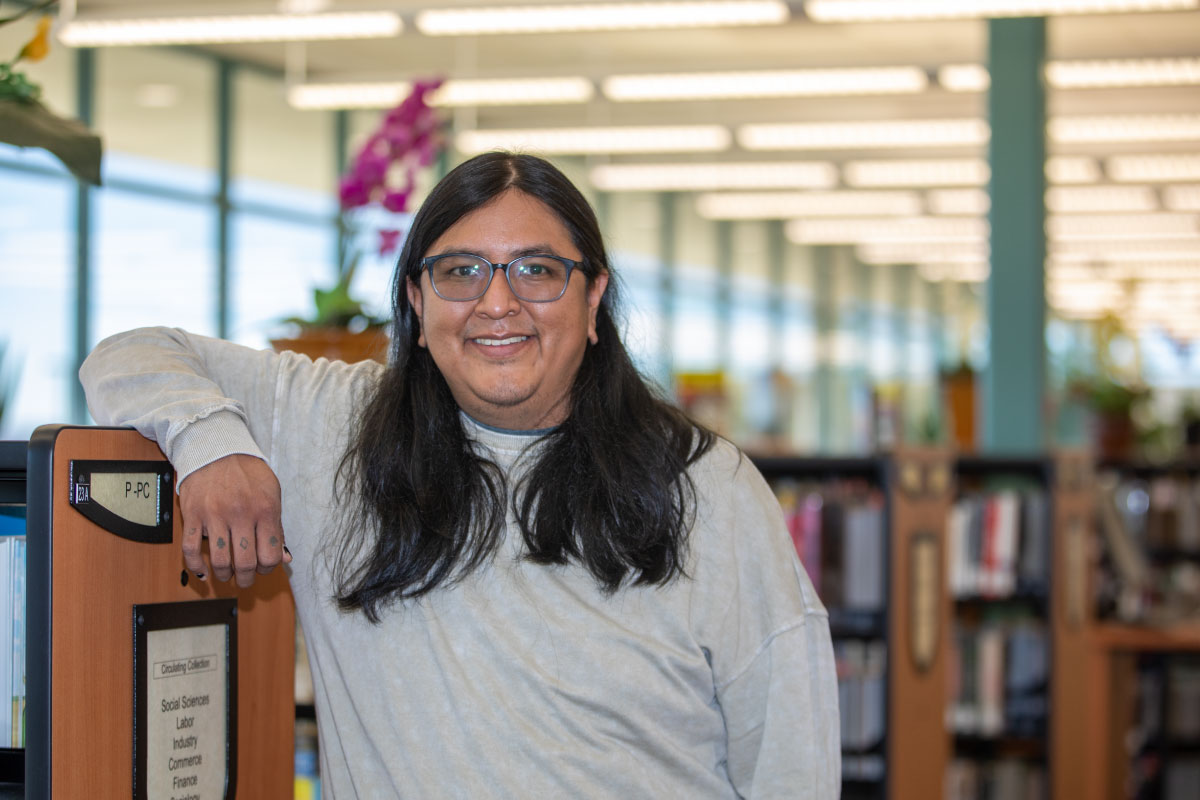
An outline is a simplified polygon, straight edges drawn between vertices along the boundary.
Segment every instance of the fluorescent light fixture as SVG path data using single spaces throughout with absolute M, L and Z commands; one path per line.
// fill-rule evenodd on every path
M 932 263 L 920 262 L 917 265 L 918 276 L 929 282 L 937 283 L 948 281 L 971 283 L 981 283 L 987 280 L 990 274 L 990 266 L 987 262 L 979 263 L 946 263 L 936 262 Z
M 786 236 L 796 244 L 920 243 L 924 242 L 972 244 L 976 246 L 987 239 L 987 224 L 983 220 L 973 219 L 915 217 L 906 219 L 884 218 L 849 218 L 822 220 L 793 220 L 786 224 Z
M 1200 185 L 1178 185 L 1165 187 L 1163 191 L 1163 203 L 1166 209 L 1173 211 L 1190 211 L 1195 212 L 1200 211 Z
M 724 193 L 706 193 L 697 197 L 697 209 L 700 216 L 709 219 L 783 219 L 822 216 L 915 216 L 921 212 L 921 202 L 916 192 L 894 191 L 834 191 L 830 192 Z
M 1199 0 L 806 0 L 804 7 L 806 16 L 817 22 L 856 22 L 894 20 L 918 20 L 944 18 L 1015 17 L 1181 10 L 1196 8 Z
M 1045 197 L 1047 210 L 1058 213 L 1133 212 L 1150 212 L 1160 210 L 1156 192 L 1148 186 L 1103 186 L 1090 186 L 1052 187 L 1047 189 Z
M 979 189 L 940 189 L 927 192 L 926 203 L 929 213 L 940 216 L 959 216 L 963 215 L 978 216 L 986 214 L 990 207 L 990 197 L 986 191 Z
M 694 125 L 666 127 L 610 127 L 472 130 L 458 133 L 454 142 L 459 151 L 466 154 L 475 154 L 495 150 L 513 150 L 557 154 L 698 152 L 724 151 L 731 145 L 731 135 L 725 127 L 717 125 Z
M 1101 172 L 1098 164 L 1095 159 L 1088 157 L 1066 156 L 1053 156 L 1046 159 L 1045 172 L 1046 178 L 1050 183 L 1061 184 L 1079 184 L 1094 183 L 1100 180 Z
M 1107 265 L 1098 267 L 1090 265 L 1073 265 L 1051 264 L 1047 272 L 1054 281 L 1074 281 L 1094 279 L 1098 277 L 1113 280 L 1142 280 L 1171 282 L 1176 281 L 1194 283 L 1200 275 L 1200 252 L 1196 252 L 1193 263 L 1135 262 Z
M 1105 169 L 1110 179 L 1120 182 L 1183 182 L 1200 180 L 1200 152 L 1190 154 L 1157 154 L 1112 156 L 1105 161 Z
M 620 102 L 850 95 L 877 94 L 909 94 L 921 92 L 928 86 L 926 72 L 917 66 L 850 69 L 817 69 L 805 70 L 610 76 L 603 82 L 602 91 L 609 100 Z
M 1159 59 L 1084 60 L 1051 61 L 1045 65 L 1045 74 L 1048 85 L 1056 89 L 1077 89 L 1152 86 L 1179 86 L 1200 84 L 1200 58 L 1167 58 Z M 938 84 L 946 90 L 956 92 L 982 92 L 989 88 L 990 76 L 985 66 L 978 64 L 957 64 L 940 67 L 937 74 Z
M 938 69 L 937 76 L 938 85 L 949 91 L 956 92 L 979 92 L 986 91 L 990 85 L 990 74 L 985 66 L 977 64 L 957 64 L 943 66 Z
M 857 258 L 864 263 L 881 265 L 896 264 L 968 264 L 987 263 L 989 250 L 986 242 L 975 244 L 951 244 L 935 242 L 913 243 L 873 243 L 857 245 L 855 250 Z
M 738 142 L 747 150 L 802 149 L 920 148 L 959 146 L 972 147 L 986 144 L 989 137 L 989 126 L 982 119 L 934 119 L 928 120 L 750 124 L 741 126 L 737 133 Z
M 1056 241 L 1075 240 L 1098 241 L 1112 239 L 1132 240 L 1139 239 L 1159 240 L 1177 238 L 1200 238 L 1200 218 L 1193 214 L 1160 212 L 1154 213 L 1125 215 L 1113 214 L 1081 215 L 1052 215 L 1046 221 L 1046 230 L 1049 238 Z
M 693 163 L 663 164 L 619 164 L 599 165 L 590 170 L 591 183 L 602 191 L 712 191 L 726 189 L 764 189 L 829 188 L 837 184 L 837 169 L 829 162 L 806 162 Z
M 300 41 L 394 37 L 401 33 L 403 25 L 400 15 L 389 11 L 368 12 L 293 14 L 283 13 L 277 14 L 101 19 L 74 18 L 61 27 L 57 37 L 67 46 L 88 47 L 270 41 Z
M 843 169 L 844 180 L 850 186 L 863 188 L 870 187 L 974 186 L 986 185 L 991 172 L 985 160 L 979 159 L 942 159 L 938 160 L 899 160 L 855 161 L 847 162 Z
M 448 80 L 428 97 L 431 105 L 446 107 L 539 105 L 581 103 L 590 100 L 594 93 L 592 82 L 581 77 L 538 79 L 508 79 Z M 411 82 L 332 83 L 314 83 L 294 85 L 288 89 L 288 101 L 293 107 L 311 109 L 336 108 L 379 108 L 395 106 L 411 91 Z
M 1047 63 L 1045 69 L 1048 83 L 1054 88 L 1065 89 L 1148 86 L 1174 86 L 1200 84 L 1200 58 L 1165 58 L 1157 59 L 1091 60 L 1085 61 L 1054 61 Z
M 427 36 L 446 36 L 615 30 L 746 26 L 782 24 L 791 17 L 787 4 L 779 0 L 692 0 L 694 1 L 589 3 L 424 10 L 416 15 L 415 26 Z
M 1049 120 L 1047 126 L 1049 138 L 1054 142 L 1066 144 L 1132 142 L 1188 141 L 1200 139 L 1200 114 L 1153 115 L 1060 116 Z
M 1049 242 L 1048 257 L 1055 262 L 1068 263 L 1123 263 L 1153 261 L 1162 262 L 1200 261 L 1200 234 L 1194 237 L 1163 240 L 1152 239 L 1111 239 L 1107 240 L 1083 239 Z

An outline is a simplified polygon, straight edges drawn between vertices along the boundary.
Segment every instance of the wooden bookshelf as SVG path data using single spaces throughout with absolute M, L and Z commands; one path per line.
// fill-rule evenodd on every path
M 819 485 L 826 482 L 863 481 L 883 493 L 883 607 L 877 614 L 846 614 L 830 607 L 832 632 L 835 640 L 858 639 L 883 641 L 886 646 L 885 731 L 883 744 L 870 752 L 883 759 L 884 769 L 880 781 L 844 778 L 843 797 L 900 798 L 939 798 L 951 742 L 941 712 L 945 702 L 947 639 L 950 606 L 944 583 L 945 520 L 953 489 L 953 473 L 949 451 L 934 449 L 905 449 L 886 455 L 861 458 L 754 457 L 755 464 L 771 482 L 790 480 Z
M 1200 654 L 1200 621 L 1192 619 L 1158 625 L 1100 621 L 1089 616 L 1082 639 L 1077 686 L 1066 697 L 1070 704 L 1066 710 L 1079 716 L 1079 740 L 1071 750 L 1076 760 L 1071 763 L 1069 786 L 1077 796 L 1105 800 L 1124 800 L 1130 777 L 1131 759 L 1127 737 L 1134 725 L 1137 690 L 1138 661 L 1146 655 Z M 1200 470 L 1200 462 L 1191 460 L 1166 463 L 1132 462 L 1103 462 L 1097 468 L 1129 478 L 1144 480 L 1174 476 L 1195 480 Z M 1196 558 L 1196 553 L 1186 553 L 1183 557 Z
M 151 543 L 116 536 L 75 509 L 68 501 L 72 464 L 166 464 L 159 448 L 132 430 L 43 425 L 31 438 L 29 468 L 29 566 L 28 723 L 26 787 L 30 797 L 89 797 L 102 787 L 105 796 L 132 796 L 138 745 L 134 710 L 139 671 L 135 666 L 137 643 L 132 609 L 173 604 L 195 610 L 206 601 L 226 601 L 236 622 L 236 636 L 228 652 L 236 652 L 236 680 L 227 689 L 230 700 L 226 779 L 239 797 L 281 797 L 291 794 L 294 714 L 290 660 L 279 656 L 292 650 L 294 610 L 283 571 L 259 577 L 251 589 L 239 589 L 234 582 L 195 581 L 184 568 L 179 542 L 181 527 L 178 502 L 171 484 L 164 487 L 171 504 L 160 511 L 169 538 Z

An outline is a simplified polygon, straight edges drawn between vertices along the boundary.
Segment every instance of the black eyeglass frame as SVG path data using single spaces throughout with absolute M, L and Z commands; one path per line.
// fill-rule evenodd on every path
M 423 258 L 419 262 L 418 275 L 440 259 L 454 256 L 471 258 L 488 265 L 490 270 L 488 280 L 479 294 L 469 298 L 447 298 L 439 290 L 431 272 L 430 271 L 431 286 L 439 297 L 450 302 L 471 302 L 477 300 L 486 294 L 497 270 L 503 270 L 506 282 L 515 296 L 524 302 L 545 303 L 557 301 L 564 295 L 569 284 L 573 269 L 584 267 L 584 262 L 571 260 L 564 257 L 548 254 L 532 254 L 519 257 L 508 262 L 494 263 L 481 256 L 470 253 L 445 253 Z M 512 263 L 531 258 L 548 258 L 563 264 L 567 270 L 562 289 L 559 294 L 552 298 L 538 300 L 523 297 L 512 284 L 508 268 Z

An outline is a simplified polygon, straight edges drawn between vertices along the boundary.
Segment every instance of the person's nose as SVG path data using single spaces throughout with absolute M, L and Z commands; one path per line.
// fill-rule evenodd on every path
M 521 307 L 519 298 L 515 296 L 507 280 L 507 267 L 495 269 L 489 286 L 484 294 L 477 302 L 477 313 L 496 319 L 515 314 L 519 312 Z

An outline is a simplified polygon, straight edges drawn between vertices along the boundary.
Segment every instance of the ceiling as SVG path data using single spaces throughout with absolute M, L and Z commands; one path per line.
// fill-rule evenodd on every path
M 300 0 L 330 10 L 392 9 L 402 13 L 406 30 L 395 38 L 291 44 L 270 43 L 208 45 L 201 49 L 280 72 L 291 82 L 395 81 L 434 76 L 457 79 L 583 76 L 597 83 L 596 96 L 585 104 L 462 108 L 453 112 L 455 130 L 623 125 L 720 124 L 732 130 L 745 123 L 982 118 L 986 113 L 984 92 L 950 92 L 931 79 L 929 89 L 910 95 L 693 101 L 609 102 L 598 89 L 601 81 L 610 75 L 853 67 L 918 66 L 933 77 L 941 65 L 986 63 L 988 24 L 981 20 L 824 24 L 805 19 L 802 2 L 790 2 L 791 20 L 783 25 L 738 28 L 448 37 L 425 37 L 412 22 L 416 11 L 434 6 L 433 1 L 398 0 L 388 3 Z M 1191 11 L 1052 17 L 1047 20 L 1047 60 L 1200 58 L 1200 10 Z M 1200 84 L 1162 88 L 1048 90 L 1048 116 L 1143 114 L 1200 115 Z M 984 146 L 874 150 L 839 147 L 829 150 L 747 152 L 736 143 L 721 154 L 604 156 L 592 162 L 737 161 L 826 160 L 840 166 L 853 159 L 876 158 L 984 156 Z M 152 4 L 113 0 L 77 0 L 79 16 L 148 15 L 270 11 L 279 5 L 252 6 L 197 0 L 161 0 Z M 1187 315 L 1170 314 L 1175 335 L 1200 338 L 1200 213 L 1195 213 L 1194 258 L 1173 261 L 1175 291 L 1154 286 L 1155 308 L 1163 296 L 1187 303 Z M 1175 141 L 1135 144 L 1048 144 L 1049 154 L 1103 156 L 1124 153 L 1200 153 L 1200 136 Z M 1111 288 L 1098 302 L 1130 305 L 1124 289 Z M 513 5 L 516 0 L 459 0 L 437 5 Z M 1096 251 L 1097 271 L 1106 266 L 1103 252 Z
M 449 78 L 563 76 L 582 76 L 596 80 L 619 74 L 917 65 L 931 71 L 944 64 L 981 63 L 986 59 L 987 25 L 979 20 L 885 23 L 821 24 L 803 19 L 802 3 L 792 2 L 792 21 L 782 25 L 739 28 L 447 37 L 425 37 L 412 23 L 414 13 L 435 3 L 407 0 L 380 3 L 328 0 L 326 10 L 360 10 L 384 7 L 402 12 L 406 30 L 396 38 L 290 44 L 272 43 L 209 45 L 202 49 L 285 72 L 312 82 L 409 79 L 434 75 Z M 631 124 L 724 123 L 955 117 L 980 115 L 984 99 L 979 93 L 952 93 L 934 88 L 915 96 L 637 103 L 610 103 L 599 94 L 588 104 L 483 108 L 475 111 L 479 127 Z M 1200 11 L 1050 18 L 1046 56 L 1054 60 L 1200 56 Z M 1183 88 L 1057 92 L 1050 95 L 1050 113 L 1200 112 L 1200 87 Z M 257 7 L 204 0 L 160 0 L 152 4 L 125 0 L 78 0 L 79 15 L 251 12 Z M 513 0 L 461 0 L 440 5 L 513 5 Z M 271 11 L 271 3 L 256 8 Z

